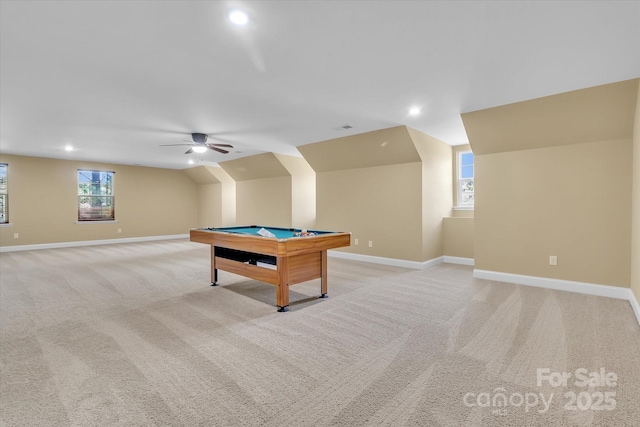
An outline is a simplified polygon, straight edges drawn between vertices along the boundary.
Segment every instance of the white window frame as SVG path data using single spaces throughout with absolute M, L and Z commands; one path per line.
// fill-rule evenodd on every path
M 474 210 L 475 195 L 472 191 L 473 197 L 473 201 L 470 203 L 463 201 L 463 196 L 464 192 L 462 190 L 464 185 L 470 180 L 475 185 L 475 154 L 474 157 L 474 164 L 473 162 L 474 173 L 472 178 L 462 178 L 462 156 L 469 153 L 473 154 L 472 150 L 462 150 L 457 152 L 456 165 L 456 206 L 453 208 L 460 210 Z
M 111 171 L 84 169 L 77 169 L 77 193 L 78 197 L 77 201 L 78 213 L 76 224 L 91 224 L 108 222 L 111 223 L 118 222 L 115 218 L 115 172 Z M 93 173 L 110 174 L 111 178 L 111 194 L 106 195 L 100 194 L 99 195 L 83 194 L 80 191 L 80 175 L 83 173 Z M 91 206 L 88 208 L 81 202 L 82 198 L 86 198 L 89 197 L 111 198 L 111 205 L 113 212 L 113 218 L 108 218 L 100 217 L 93 219 L 87 217 L 86 209 L 92 210 Z
M 8 192 L 8 164 L 4 163 L 0 163 L 0 168 L 5 170 L 3 174 L 4 182 L 4 186 L 0 186 L 0 197 L 3 199 L 2 204 L 2 211 L 0 211 L 0 226 L 4 225 L 5 226 L 9 225 L 9 221 Z

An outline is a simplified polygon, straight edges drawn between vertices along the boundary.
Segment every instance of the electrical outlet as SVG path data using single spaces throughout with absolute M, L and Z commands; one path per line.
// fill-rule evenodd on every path
M 357 245 L 355 246 L 359 245 L 359 241 L 358 238 L 355 238 L 354 241 L 354 245 Z
M 549 256 L 549 265 L 553 266 L 557 266 L 557 256 Z
M 18 233 L 14 233 L 13 237 L 15 238 L 13 239 L 18 239 L 19 238 L 19 234 Z
M 373 242 L 371 241 L 368 242 L 368 247 L 373 247 Z
M 117 230 L 117 233 L 121 233 L 122 231 L 121 227 L 120 229 L 119 227 Z

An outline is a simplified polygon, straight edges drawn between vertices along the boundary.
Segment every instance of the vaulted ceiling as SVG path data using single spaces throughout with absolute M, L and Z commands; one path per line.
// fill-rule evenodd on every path
M 266 152 L 299 156 L 298 146 L 403 124 L 455 146 L 469 142 L 460 114 L 530 99 L 640 77 L 640 2 L 622 1 L 551 2 L 435 1 L 0 1 L 0 149 L 2 153 L 185 169 L 190 159 L 204 166 Z M 214 142 L 234 145 L 230 153 L 183 154 L 189 146 L 159 146 L 182 143 L 193 132 L 208 133 Z M 250 21 L 246 27 L 233 27 L 226 15 L 233 6 L 247 11 Z M 408 113 L 414 106 L 421 110 L 415 117 Z M 74 146 L 74 151 L 64 151 L 66 145 Z

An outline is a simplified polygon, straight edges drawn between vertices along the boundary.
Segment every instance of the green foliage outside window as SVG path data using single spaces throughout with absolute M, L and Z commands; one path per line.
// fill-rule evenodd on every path
M 0 223 L 8 223 L 8 197 L 7 174 L 8 164 L 0 164 Z
M 114 172 L 83 170 L 78 170 L 78 221 L 115 220 L 114 201 Z

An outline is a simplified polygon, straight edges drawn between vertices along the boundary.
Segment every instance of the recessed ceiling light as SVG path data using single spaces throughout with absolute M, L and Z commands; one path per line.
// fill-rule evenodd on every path
M 195 163 L 194 160 L 190 159 L 188 162 L 188 164 L 194 164 Z
M 64 150 L 70 152 L 70 151 L 74 151 L 75 149 L 74 147 L 68 144 L 64 147 Z
M 227 15 L 229 20 L 235 25 L 239 26 L 243 26 L 247 24 L 249 20 L 247 13 L 241 10 L 237 9 L 233 9 L 229 11 Z
M 409 111 L 409 114 L 413 116 L 419 115 L 421 111 L 420 108 L 416 107 L 412 107 Z
M 205 153 L 207 151 L 207 147 L 205 146 L 195 146 L 191 149 L 195 152 L 198 153 Z

